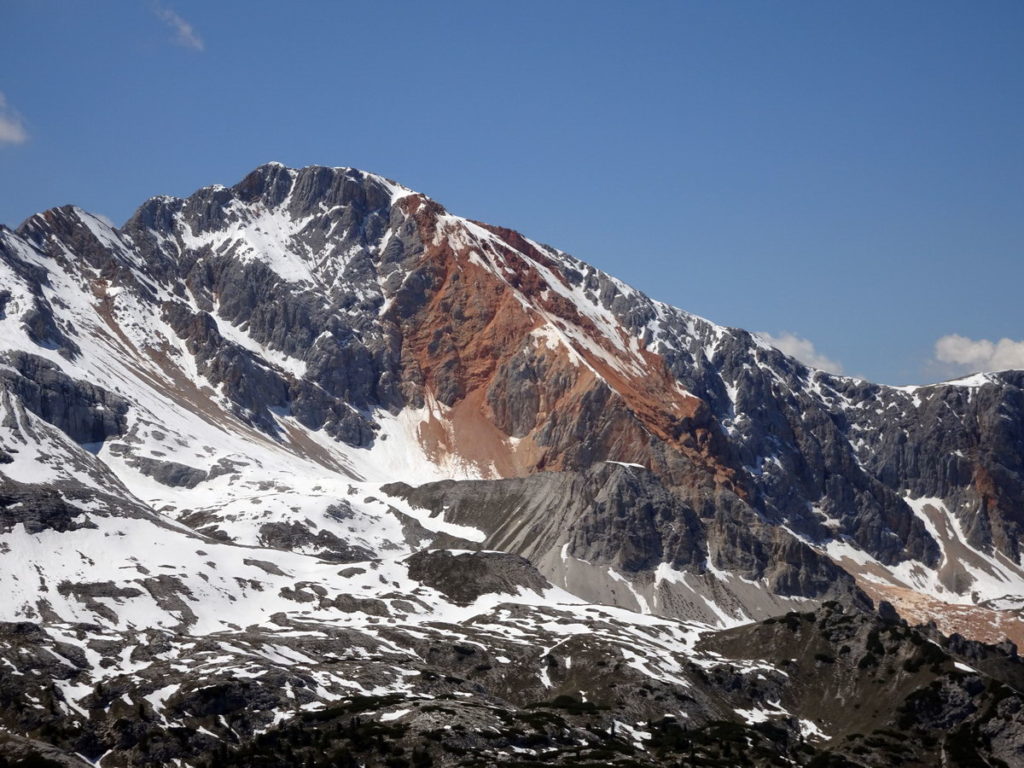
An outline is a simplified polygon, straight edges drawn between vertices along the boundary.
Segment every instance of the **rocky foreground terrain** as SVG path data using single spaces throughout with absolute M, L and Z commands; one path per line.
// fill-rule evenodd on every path
M 887 387 L 808 368 L 745 331 L 722 327 L 651 299 L 573 257 L 509 230 L 459 218 L 425 196 L 358 170 L 269 164 L 234 185 L 148 200 L 120 229 L 75 207 L 53 208 L 0 235 L 0 766 L 425 766 L 429 765 L 1024 766 L 1024 668 L 1014 645 L 1023 639 L 1024 372 L 1002 372 L 926 387 Z

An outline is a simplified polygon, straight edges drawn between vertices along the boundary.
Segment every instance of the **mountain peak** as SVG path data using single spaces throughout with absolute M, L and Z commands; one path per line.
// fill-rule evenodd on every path
M 334 167 L 315 165 L 294 169 L 274 161 L 257 167 L 232 188 L 242 200 L 248 202 L 259 200 L 271 206 L 281 205 L 290 195 L 297 204 L 297 210 L 308 211 L 318 204 L 329 206 L 350 204 L 365 196 L 369 198 L 365 203 L 371 207 L 378 207 L 385 200 L 393 204 L 398 198 L 417 193 L 376 174 L 349 167 Z M 387 198 L 380 196 L 375 192 L 384 192 Z
M 579 746 L 596 739 L 636 764 L 665 764 L 671 744 L 708 745 L 700 729 L 769 742 L 762 761 L 811 764 L 807 733 L 862 756 L 853 734 L 895 732 L 913 746 L 916 764 L 939 764 L 947 731 L 1009 764 L 1021 764 L 1020 709 L 993 710 L 1005 700 L 980 668 L 1020 688 L 1019 661 L 959 637 L 947 644 L 967 670 L 896 620 L 862 616 L 869 599 L 891 602 L 904 617 L 982 640 L 1024 639 L 1024 374 L 986 376 L 984 384 L 902 390 L 815 372 L 739 329 L 728 329 L 664 305 L 574 257 L 499 226 L 469 221 L 394 182 L 353 168 L 264 164 L 233 185 L 148 200 L 120 230 L 73 206 L 32 216 L 17 233 L 0 229 L 0 658 L 9 670 L 0 722 L 8 731 L 51 738 L 67 753 L 80 752 L 94 763 L 252 764 L 244 750 L 222 745 L 317 745 L 321 755 L 346 760 L 302 728 L 330 726 L 368 745 L 366 734 L 407 734 L 403 749 L 505 763 L 516 744 L 543 745 L 552 765 L 591 759 Z M 825 710 L 826 700 L 800 704 L 828 680 L 827 701 L 839 685 L 857 709 Z M 509 734 L 521 710 L 547 741 Z M 471 727 L 437 730 L 436 700 L 444 699 L 446 717 Z M 746 760 L 746 750 L 719 755 L 712 762 Z M 499 734 L 473 747 L 464 733 Z

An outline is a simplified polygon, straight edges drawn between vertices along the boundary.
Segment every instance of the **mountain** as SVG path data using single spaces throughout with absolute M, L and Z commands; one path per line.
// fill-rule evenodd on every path
M 1011 764 L 1024 758 L 1017 642 L 1023 639 L 1024 373 L 1007 371 L 926 387 L 888 387 L 810 369 L 745 331 L 721 326 L 656 301 L 581 261 L 511 230 L 459 218 L 425 196 L 358 169 L 268 165 L 231 187 L 206 187 L 187 198 L 153 197 L 119 229 L 76 207 L 53 208 L 0 235 L 0 578 L 7 598 L 0 603 L 0 738 L 11 758 L 69 765 L 344 765 L 513 764 L 659 764 L 739 759 L 748 764 L 874 765 L 902 754 L 906 765 Z M 853 718 L 818 701 L 824 689 L 865 710 Z

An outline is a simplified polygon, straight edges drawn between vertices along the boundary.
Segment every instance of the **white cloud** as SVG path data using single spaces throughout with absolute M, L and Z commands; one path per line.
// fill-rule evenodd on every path
M 159 4 L 154 4 L 153 9 L 158 18 L 176 33 L 174 40 L 179 45 L 199 51 L 203 51 L 205 47 L 203 40 L 196 32 L 192 25 L 171 9 Z
M 996 342 L 985 339 L 976 340 L 956 334 L 951 334 L 942 337 L 936 341 L 934 354 L 937 361 L 957 366 L 964 373 L 984 371 L 994 371 L 1010 369 L 1024 369 L 1024 341 L 1015 341 L 1008 338 L 1003 338 Z
M 28 134 L 24 126 L 22 118 L 16 111 L 9 107 L 4 94 L 0 91 L 0 143 L 21 144 L 28 140 Z
M 765 333 L 758 333 L 757 336 L 786 354 L 814 368 L 837 374 L 843 374 L 843 368 L 842 364 L 823 355 L 818 352 L 811 341 L 797 336 L 789 332 L 784 332 L 777 336 Z

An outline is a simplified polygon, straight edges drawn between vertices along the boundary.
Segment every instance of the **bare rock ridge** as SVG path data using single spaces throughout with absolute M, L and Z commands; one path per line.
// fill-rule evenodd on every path
M 413 487 L 403 484 L 384 485 L 381 490 L 453 523 L 481 530 L 486 536 L 477 542 L 465 542 L 453 537 L 440 541 L 447 545 L 517 552 L 536 564 L 550 581 L 594 601 L 624 604 L 636 610 L 646 609 L 701 620 L 715 617 L 700 610 L 698 594 L 714 594 L 717 602 L 739 615 L 766 617 L 779 612 L 786 599 L 840 598 L 867 603 L 851 576 L 799 539 L 765 525 L 743 522 L 744 512 L 738 501 L 730 508 L 705 511 L 705 519 L 668 490 L 653 473 L 637 468 L 602 463 L 587 472 L 538 473 L 522 479 L 443 481 Z M 622 590 L 622 578 L 631 580 L 631 590 Z M 762 585 L 752 592 L 742 588 L 751 584 Z M 720 577 L 722 571 L 736 575 L 734 579 Z M 679 584 L 675 574 L 688 574 Z M 690 583 L 696 588 L 685 599 Z
M 1024 641 L 1024 372 L 1004 371 L 926 387 L 888 387 L 811 369 L 752 336 L 655 301 L 584 262 L 509 229 L 459 218 L 426 196 L 358 169 L 267 164 L 232 187 L 208 186 L 185 198 L 153 197 L 120 228 L 74 206 L 51 209 L 0 233 L 0 741 L 0 758 L 44 765 L 347 765 L 580 764 L 803 764 L 1013 765 L 1024 761 L 1020 663 L 1012 643 Z M 853 709 L 833 712 L 819 696 L 843 698 Z

